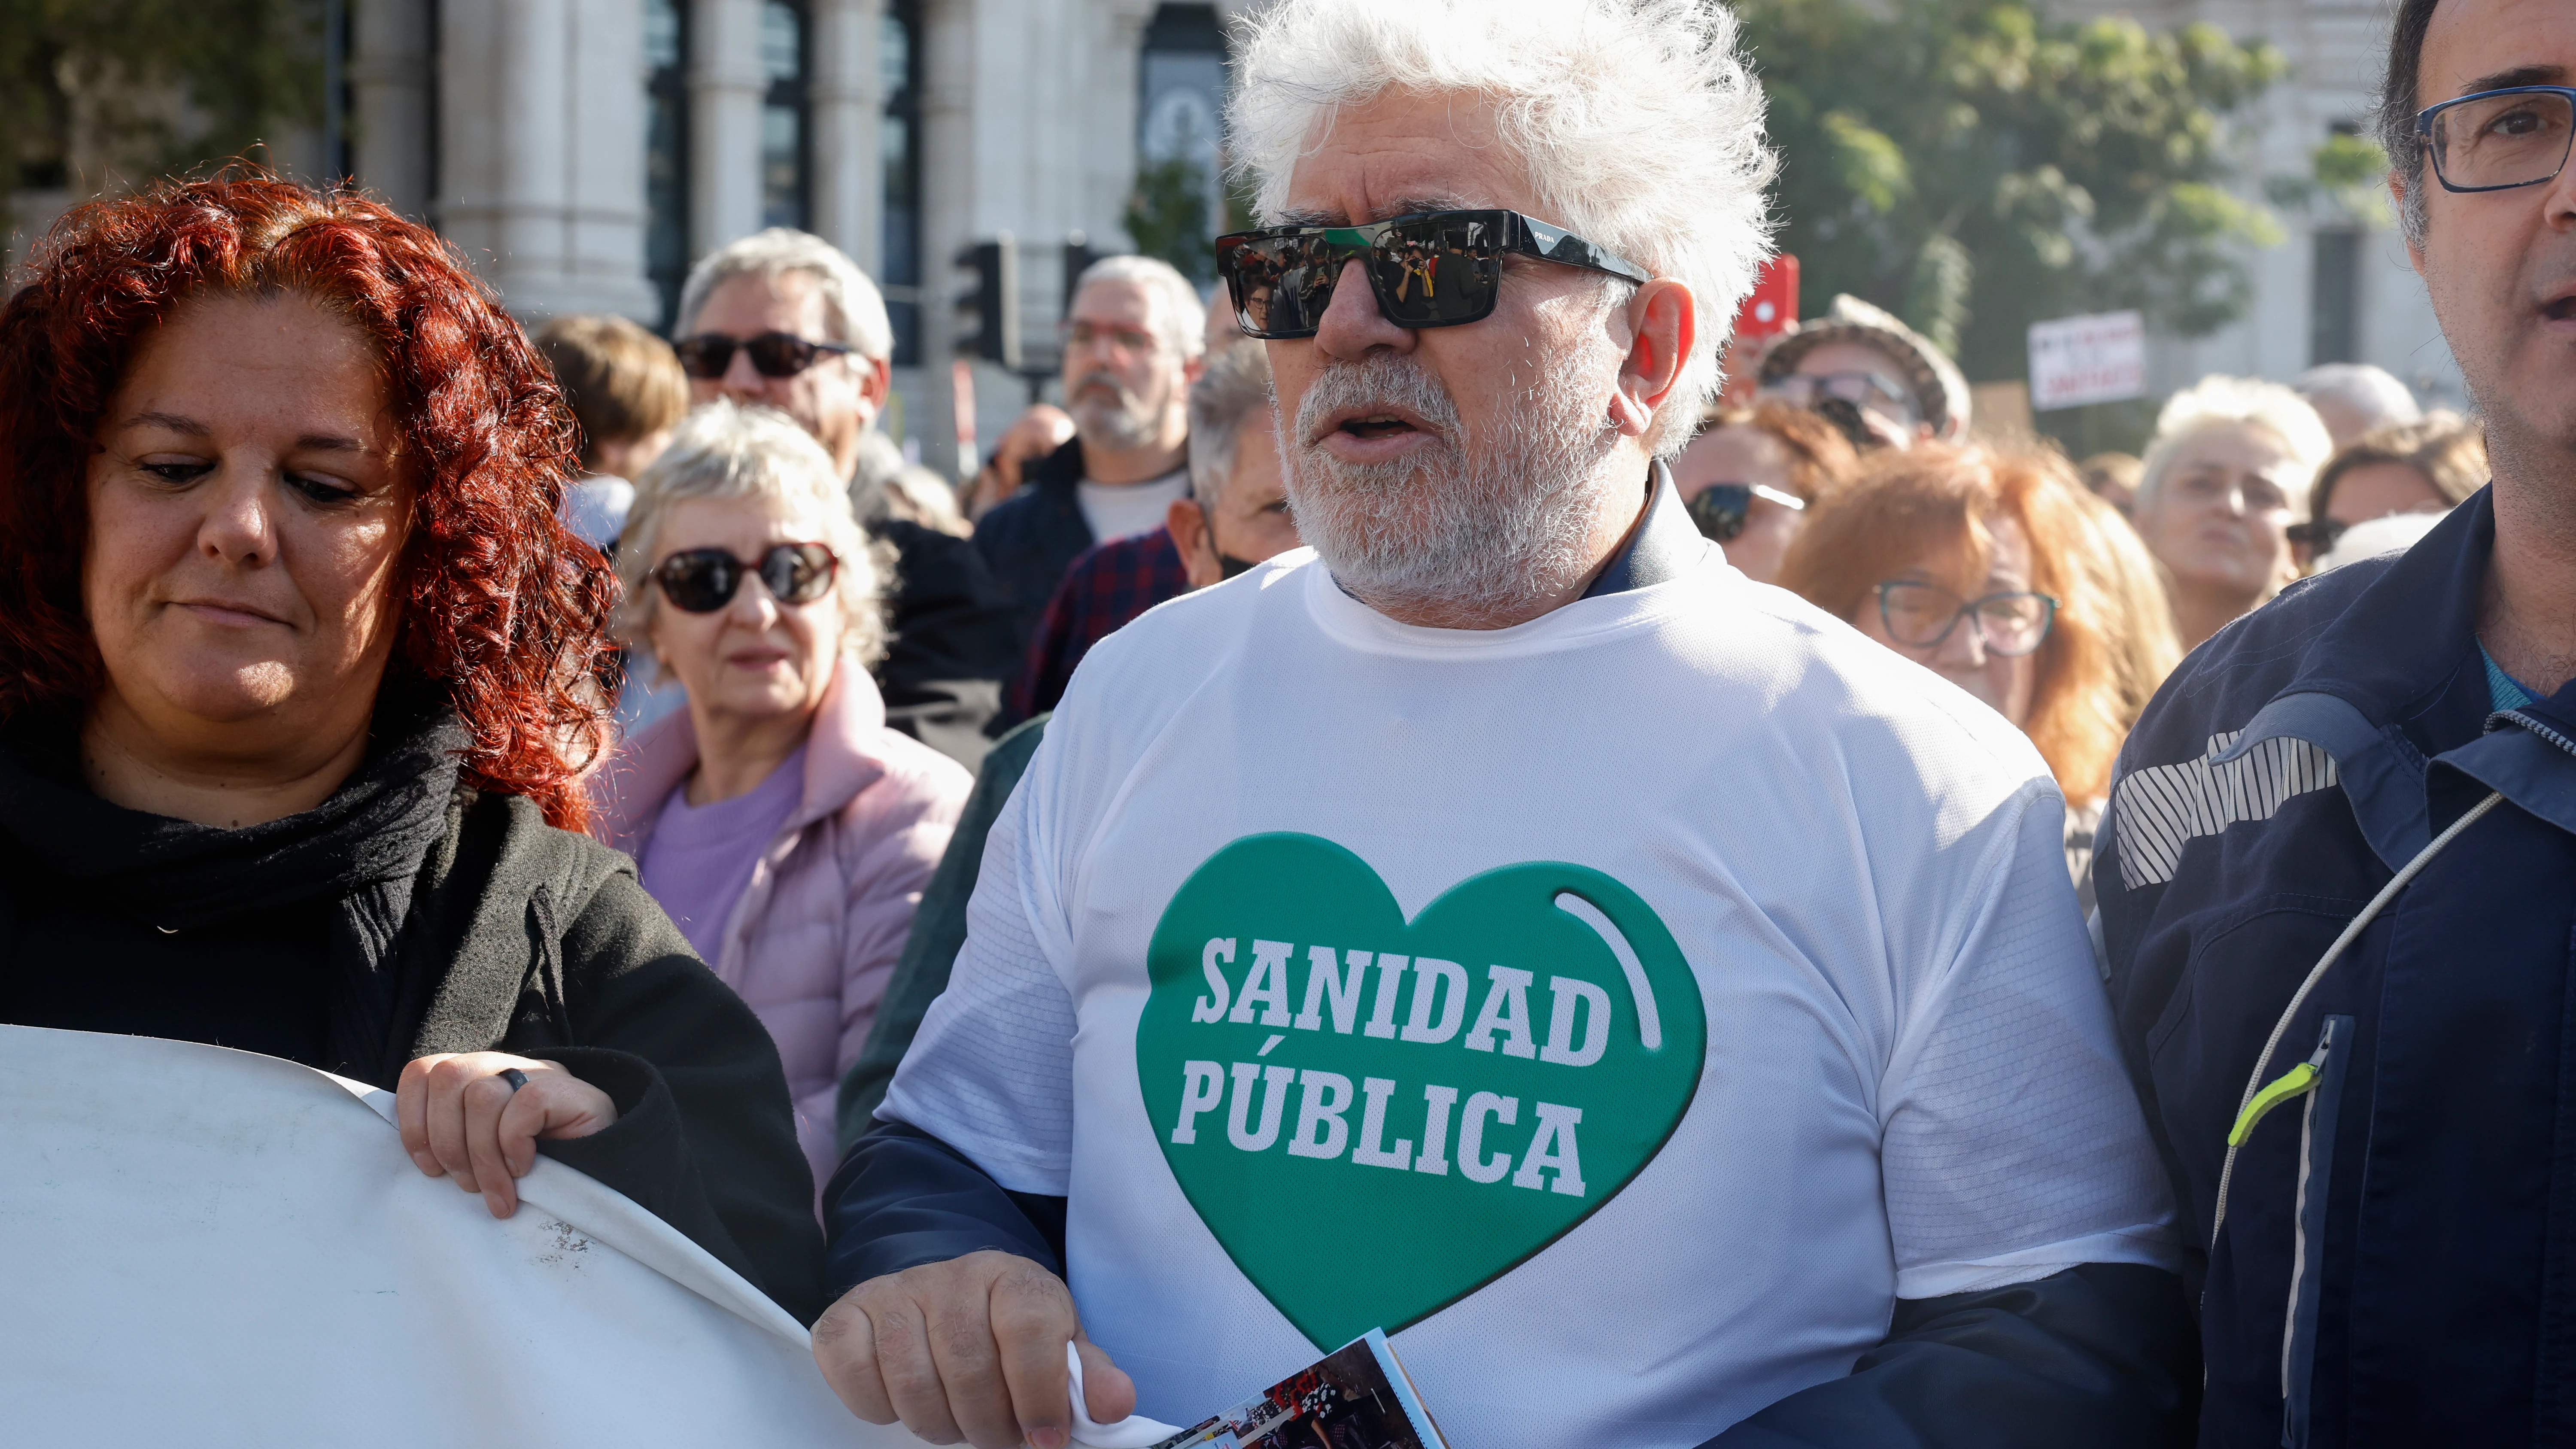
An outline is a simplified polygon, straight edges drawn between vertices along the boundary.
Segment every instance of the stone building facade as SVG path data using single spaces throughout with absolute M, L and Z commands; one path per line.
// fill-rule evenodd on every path
M 799 225 L 841 246 L 885 286 L 898 326 L 899 427 L 934 467 L 958 466 L 957 428 L 927 425 L 956 416 L 954 306 L 966 279 L 948 264 L 963 246 L 1007 234 L 1023 247 L 1024 300 L 1033 329 L 1050 328 L 1060 306 L 1061 268 L 1044 264 L 1069 239 L 1116 251 L 1140 156 L 1194 146 L 1212 163 L 1226 4 L 1175 5 L 1149 0 L 354 0 L 348 70 L 350 174 L 454 239 L 522 317 L 608 310 L 663 326 L 690 261 L 766 225 Z M 1025 399 L 1025 381 L 980 365 L 975 430 L 989 440 Z

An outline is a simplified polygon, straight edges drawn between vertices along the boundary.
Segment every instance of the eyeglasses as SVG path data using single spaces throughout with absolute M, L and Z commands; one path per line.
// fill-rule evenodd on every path
M 2351 525 L 2329 518 L 2319 518 L 2289 525 L 2284 531 L 2286 539 L 2293 543 L 2308 545 L 2316 555 L 2323 555 L 2331 551 L 2341 536 Z
M 1756 496 L 1793 511 L 1803 511 L 1807 503 L 1794 495 L 1764 485 L 1740 483 L 1715 483 L 1690 496 L 1686 504 L 1687 511 L 1704 536 L 1722 544 L 1741 535 L 1749 521 L 1751 502 Z
M 1916 400 L 1910 391 L 1879 374 L 1862 371 L 1848 371 L 1814 375 L 1790 374 L 1764 384 L 1760 391 L 1801 409 L 1812 408 L 1819 397 L 1840 399 L 1907 426 L 1920 421 Z
M 810 341 L 786 332 L 771 331 L 744 340 L 717 333 L 708 333 L 684 339 L 673 345 L 683 368 L 692 377 L 712 381 L 725 376 L 737 347 L 747 352 L 756 371 L 767 378 L 787 378 L 801 374 L 826 354 L 846 354 L 852 349 L 846 344 Z
M 672 605 L 688 613 L 712 613 L 725 607 L 736 596 L 744 579 L 755 572 L 773 599 L 784 605 L 804 605 L 822 598 L 833 586 L 839 561 L 831 549 L 819 543 L 782 543 L 768 548 L 754 568 L 721 547 L 678 551 L 663 559 L 650 574 Z
M 1524 255 L 1645 283 L 1646 271 L 1550 224 L 1504 209 L 1423 212 L 1354 226 L 1289 226 L 1220 236 L 1215 243 L 1219 273 L 1225 278 L 1244 334 L 1271 341 L 1315 336 L 1347 263 L 1361 260 L 1382 316 L 1395 326 L 1414 329 L 1462 325 L 1483 320 L 1495 307 L 1506 254 Z
M 2566 164 L 2576 123 L 2576 88 L 2528 85 L 2481 92 L 2423 109 L 2416 117 L 2415 128 L 2427 147 L 2439 182 L 2452 192 L 2485 192 L 2534 185 L 2554 179 Z
M 1961 621 L 1973 617 L 1986 650 L 2008 658 L 2027 654 L 2039 647 L 2051 628 L 2059 602 L 2051 596 L 2032 592 L 2003 592 L 1968 600 L 1939 585 L 1912 581 L 1887 581 L 1875 586 L 1881 619 L 1890 639 L 1909 648 L 1930 649 L 1942 645 Z
M 1135 356 L 1149 355 L 1158 350 L 1158 339 L 1151 333 L 1140 329 L 1096 324 L 1084 321 L 1071 321 L 1062 327 L 1062 338 L 1068 350 L 1077 353 L 1090 351 L 1099 343 L 1105 341 L 1115 350 Z

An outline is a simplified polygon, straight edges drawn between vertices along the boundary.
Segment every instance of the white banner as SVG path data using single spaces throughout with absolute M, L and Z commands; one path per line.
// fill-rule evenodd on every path
M 511 1220 L 493 1221 L 479 1198 L 421 1174 L 398 1145 L 388 1095 L 280 1060 L 189 1043 L 0 1026 L 0 1416 L 10 1441 L 28 1445 L 357 1445 L 454 1449 L 461 1445 L 915 1446 L 912 1435 L 854 1420 L 819 1377 L 804 1328 L 720 1262 L 630 1200 L 541 1156 Z
M 2135 310 L 2073 317 L 2032 324 L 2027 333 L 2032 407 L 2040 411 L 2133 399 L 2146 391 L 2145 338 L 2142 315 Z

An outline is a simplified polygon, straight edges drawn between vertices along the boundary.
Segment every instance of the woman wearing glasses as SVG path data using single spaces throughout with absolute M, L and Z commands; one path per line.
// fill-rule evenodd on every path
M 1854 448 L 1834 425 L 1814 413 L 1767 399 L 1748 409 L 1713 406 L 1703 414 L 1702 430 L 1669 465 L 1677 491 L 1703 535 L 1720 544 L 1728 562 L 1756 582 L 1775 583 L 1788 550 L 1812 507 L 1858 463 Z
M 829 454 L 788 415 L 716 401 L 689 416 L 642 479 L 618 549 L 626 600 L 618 622 L 639 663 L 684 686 L 688 704 L 632 738 L 601 776 L 603 838 L 638 859 L 642 881 L 699 953 L 768 1026 L 786 1068 L 800 1135 L 818 1188 L 833 1169 L 834 1097 L 840 1077 L 864 1043 L 878 1003 L 972 782 L 962 766 L 890 728 L 866 665 L 883 647 L 876 565 Z
M 2119 744 L 2179 655 L 2148 554 L 2116 513 L 2086 492 L 2061 458 L 1927 444 L 1905 452 L 1880 452 L 1816 509 L 1790 551 L 1779 582 L 1896 651 L 1941 673 L 2028 733 L 2068 799 L 2068 867 L 2089 910 L 2091 847 Z
M 598 553 L 557 521 L 563 485 L 578 474 L 571 414 L 528 338 L 437 237 L 374 203 L 251 175 L 174 185 L 76 210 L 49 236 L 0 319 L 0 1018 L 0 1022 L 203 1042 L 293 1061 L 393 1090 L 410 1160 L 511 1215 L 518 1179 L 542 1150 L 639 1201 L 805 1319 L 819 1312 L 821 1250 L 777 1056 L 756 1018 L 701 965 L 618 856 L 577 832 L 590 813 L 579 784 L 602 727 L 584 684 L 602 652 L 613 581 Z

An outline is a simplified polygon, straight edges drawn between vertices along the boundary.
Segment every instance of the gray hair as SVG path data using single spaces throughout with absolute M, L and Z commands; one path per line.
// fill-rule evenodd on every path
M 673 335 L 687 335 L 717 286 L 736 276 L 771 277 L 799 271 L 817 278 L 825 308 L 826 340 L 848 344 L 861 357 L 875 362 L 890 359 L 893 349 L 892 328 L 879 289 L 847 255 L 819 237 L 792 228 L 772 227 L 735 241 L 705 256 L 692 268 L 682 289 Z
M 818 519 L 824 542 L 840 560 L 835 588 L 843 620 L 843 649 L 865 665 L 884 652 L 885 631 L 879 608 L 880 574 L 870 540 L 851 513 L 848 496 L 829 453 L 786 413 L 719 400 L 699 407 L 679 424 L 664 452 L 635 480 L 636 494 L 617 543 L 616 564 L 624 594 L 614 623 L 618 637 L 629 644 L 644 644 L 660 595 L 647 576 L 656 559 L 658 531 L 671 507 L 693 499 L 754 499 L 776 501 Z
M 2135 508 L 2143 511 L 2157 498 L 2183 444 L 2212 426 L 2254 426 L 2272 434 L 2290 451 L 2299 468 L 2288 499 L 2293 511 L 2305 515 L 2308 494 L 2317 473 L 2334 452 L 2332 440 L 2317 412 L 2297 393 L 2280 383 L 2212 374 L 2172 397 L 2159 412 L 2156 430 L 2145 451 Z
M 1193 496 L 1202 508 L 1213 509 L 1233 474 L 1243 426 L 1273 426 L 1273 383 L 1265 347 L 1252 345 L 1228 347 L 1216 356 L 1190 390 L 1188 453 Z
M 1545 219 L 1689 288 L 1696 307 L 1698 340 L 1647 441 L 1661 453 L 1685 446 L 1718 382 L 1718 361 L 1735 313 L 1769 252 L 1772 221 L 1764 193 L 1778 166 L 1764 139 L 1764 96 L 1737 48 L 1737 23 L 1726 7 L 1698 0 L 1283 0 L 1244 25 L 1228 126 L 1241 170 L 1255 184 L 1261 217 L 1274 221 L 1285 210 L 1294 165 L 1323 141 L 1337 112 L 1393 90 L 1464 97 L 1489 105 L 1499 136 L 1524 165 Z
M 2422 421 L 2424 414 L 2414 395 L 2403 382 L 2384 369 L 2370 364 L 2334 363 L 2313 367 L 2296 377 L 2292 388 L 2305 399 L 2329 398 L 2343 403 L 2370 420 L 2363 432 Z
M 1096 261 L 1082 271 L 1075 282 L 1074 297 L 1096 282 L 1126 282 L 1140 287 L 1152 302 L 1153 327 L 1162 343 L 1186 360 L 1201 355 L 1205 347 L 1206 309 L 1195 287 L 1172 265 L 1155 257 L 1119 254 Z

